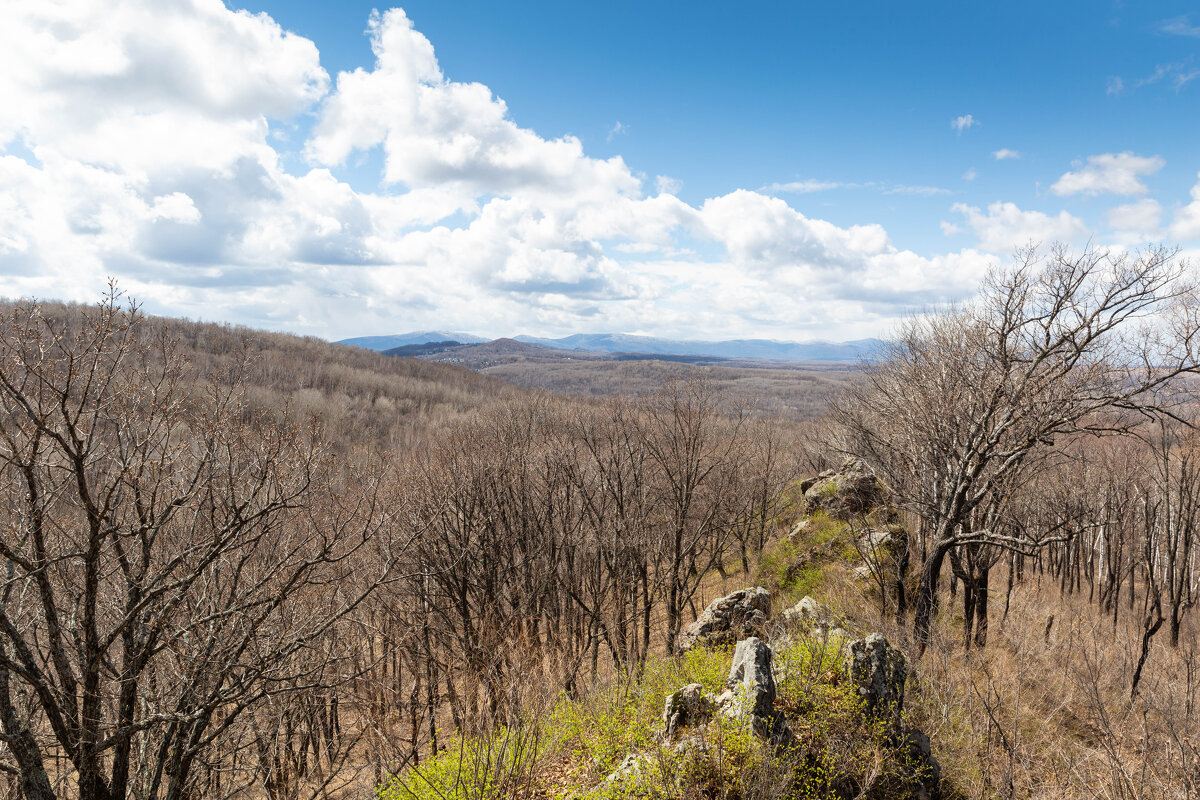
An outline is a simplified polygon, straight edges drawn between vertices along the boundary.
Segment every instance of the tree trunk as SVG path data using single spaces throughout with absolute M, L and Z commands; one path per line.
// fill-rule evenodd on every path
M 975 609 L 974 642 L 976 646 L 982 648 L 986 646 L 988 631 L 988 602 L 990 571 L 990 567 L 984 567 L 974 585 L 975 601 Z
M 922 653 L 929 643 L 932 619 L 940 575 L 945 557 L 950 550 L 950 542 L 940 541 L 934 545 L 922 567 L 921 579 L 918 589 L 914 620 L 914 633 L 919 649 Z
M 3 732 L 6 745 L 19 765 L 21 796 L 26 800 L 55 800 L 55 795 L 49 781 L 37 743 L 28 726 L 11 702 L 9 690 L 9 673 L 7 669 L 0 669 L 0 728 Z
M 1161 627 L 1164 621 L 1164 616 L 1162 612 L 1161 601 L 1157 589 L 1152 587 L 1149 591 L 1153 593 L 1153 600 L 1144 621 L 1140 655 L 1132 681 L 1131 692 L 1131 700 L 1136 696 L 1143 669 L 1149 654 L 1149 647 L 1152 638 Z

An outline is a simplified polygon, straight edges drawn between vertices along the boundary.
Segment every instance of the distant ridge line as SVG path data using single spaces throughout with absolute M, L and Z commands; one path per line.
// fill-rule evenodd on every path
M 872 338 L 840 342 L 786 342 L 763 339 L 742 339 L 717 341 L 673 340 L 626 334 L 600 333 L 596 334 L 576 334 L 559 338 L 548 338 L 519 335 L 507 340 L 560 350 L 600 353 L 614 353 L 778 360 L 845 361 L 870 360 L 879 354 L 884 344 L 882 340 Z M 401 334 L 355 337 L 337 342 L 378 351 L 389 351 L 404 347 L 420 350 L 419 346 L 434 343 L 458 342 L 464 344 L 484 344 L 492 340 L 466 333 L 442 331 L 420 331 Z

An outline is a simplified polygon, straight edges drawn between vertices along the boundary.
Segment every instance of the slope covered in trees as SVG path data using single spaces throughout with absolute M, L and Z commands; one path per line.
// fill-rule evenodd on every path
M 1188 797 L 1197 795 L 1197 530 L 1200 520 L 1193 389 L 1200 315 L 1187 267 L 1162 250 L 1132 256 L 1056 251 L 995 271 L 974 304 L 914 320 L 818 424 L 798 425 L 752 413 L 706 371 L 662 382 L 652 392 L 587 400 L 526 391 L 464 369 L 229 327 L 145 318 L 115 293 L 92 308 L 10 303 L 0 323 L 0 561 L 0 791 L 12 798 L 330 797 L 756 797 Z M 815 594 L 786 617 L 746 613 L 706 651 L 688 626 L 715 597 L 762 585 L 779 611 Z M 893 644 L 865 695 L 854 660 L 872 630 Z M 691 742 L 672 738 L 683 696 L 705 711 Z M 757 723 L 729 727 L 736 692 L 751 692 Z M 755 668 L 723 648 L 754 633 Z M 904 698 L 902 718 L 872 712 L 882 695 Z M 761 703 L 767 674 L 779 686 Z M 929 743 L 942 780 L 931 781 Z M 721 694 L 724 673 L 741 689 Z

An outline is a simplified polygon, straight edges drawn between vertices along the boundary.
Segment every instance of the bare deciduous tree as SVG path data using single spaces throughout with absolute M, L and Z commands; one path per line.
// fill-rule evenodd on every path
M 913 626 L 919 642 L 927 641 L 939 577 L 947 554 L 960 547 L 980 543 L 1028 552 L 1049 541 L 971 525 L 971 516 L 1033 459 L 1072 433 L 1123 431 L 1149 414 L 1170 414 L 1180 376 L 1196 371 L 1200 340 L 1200 305 L 1186 267 L 1171 250 L 1153 249 L 1137 255 L 1093 250 L 1075 254 L 1060 246 L 1045 253 L 1033 247 L 1023 252 L 1013 268 L 988 274 L 977 300 L 953 311 L 908 319 L 881 359 L 839 402 L 834 413 L 848 435 L 849 447 L 873 466 L 893 488 L 900 503 L 922 520 L 928 533 Z
M 251 411 L 240 399 L 237 376 L 198 385 L 174 341 L 144 331 L 136 307 L 124 308 L 115 289 L 73 329 L 41 315 L 37 304 L 15 305 L 0 326 L 0 546 L 5 573 L 0 595 L 0 732 L 13 761 L 0 768 L 18 774 L 26 798 L 175 798 L 221 794 L 222 741 L 266 698 L 336 685 L 350 676 L 339 654 L 313 659 L 315 647 L 391 573 L 391 559 L 374 547 L 381 522 L 378 470 L 345 476 L 325 450 L 318 427 Z

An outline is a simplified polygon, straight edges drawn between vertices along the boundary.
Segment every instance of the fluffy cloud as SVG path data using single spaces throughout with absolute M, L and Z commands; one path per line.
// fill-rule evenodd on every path
M 1006 148 L 1001 149 L 993 152 L 993 156 L 995 160 L 1016 160 L 1021 158 L 1021 153 L 1017 151 Z
M 963 131 L 980 124 L 971 113 L 954 118 L 951 122 L 951 126 L 956 132 L 961 134 Z
M 678 199 L 679 181 L 636 175 L 621 158 L 593 159 L 576 137 L 546 138 L 512 120 L 503 101 L 482 84 L 452 82 L 441 70 L 432 45 L 399 9 L 371 17 L 369 29 L 375 64 L 328 78 L 314 43 L 284 31 L 266 15 L 229 10 L 220 0 L 123 0 L 108 4 L 23 4 L 0 33 L 0 294 L 92 300 L 110 274 L 153 310 L 336 337 L 407 328 L 459 328 L 498 333 L 562 333 L 586 329 L 639 330 L 673 336 L 851 337 L 878 333 L 905 308 L 968 295 L 991 258 L 976 249 L 931 258 L 897 248 L 879 224 L 841 226 L 807 215 L 767 192 L 738 190 L 693 206 Z M 966 214 L 985 251 L 1019 229 L 1047 238 L 1074 231 L 1076 219 L 991 208 Z M 338 178 L 338 169 L 372 151 L 381 153 L 383 189 L 367 192 Z M 893 194 L 944 195 L 938 187 L 871 182 L 847 185 Z M 802 182 L 770 191 L 812 191 L 834 186 Z M 967 114 L 959 131 L 978 123 Z
M 1123 240 L 1136 242 L 1147 241 L 1160 238 L 1160 227 L 1163 209 L 1159 202 L 1151 198 L 1144 198 L 1134 202 L 1117 206 L 1108 210 L 1106 217 L 1109 227 L 1118 232 Z
M 1070 171 L 1061 176 L 1057 182 L 1050 187 L 1052 192 L 1058 195 L 1069 195 L 1080 194 L 1092 196 L 1101 194 L 1130 195 L 1145 194 L 1148 190 L 1139 177 L 1155 174 L 1166 164 L 1160 156 L 1143 157 L 1127 151 L 1120 153 L 1108 153 L 1088 157 L 1087 163 L 1075 171 Z
M 1190 191 L 1192 202 L 1178 210 L 1170 227 L 1170 234 L 1175 241 L 1182 242 L 1200 239 L 1200 181 Z
M 1041 212 L 1021 210 L 1017 205 L 1009 202 L 996 202 L 988 205 L 985 213 L 976 207 L 960 203 L 953 205 L 952 210 L 962 215 L 965 223 L 979 238 L 979 245 L 982 250 L 998 254 L 1009 254 L 1015 249 L 1031 243 L 1048 243 L 1052 241 L 1070 242 L 1079 239 L 1089 232 L 1084 222 L 1065 211 L 1060 212 L 1057 216 L 1050 216 Z M 958 232 L 958 226 L 948 224 L 942 228 L 945 233 Z
M 315 133 L 305 149 L 311 159 L 326 166 L 340 164 L 354 151 L 382 145 L 386 155 L 384 179 L 411 187 L 458 186 L 466 192 L 508 194 L 522 190 L 567 193 L 605 192 L 636 194 L 641 186 L 619 156 L 604 161 L 584 156 L 581 142 L 572 135 L 549 141 L 509 120 L 505 103 L 482 84 L 450 82 L 443 76 L 428 38 L 416 31 L 402 9 L 393 9 L 382 15 L 372 14 L 369 27 L 376 63 L 374 69 L 340 73 L 334 93 L 326 100 Z
M 266 15 L 228 11 L 220 0 L 197 0 L 175 3 L 25 3 L 12 6 L 0 31 L 0 70 L 5 76 L 0 105 L 0 143 L 21 136 L 35 140 L 39 148 L 56 150 L 79 160 L 128 172 L 148 171 L 168 166 L 222 168 L 262 147 L 266 118 L 285 118 L 304 110 L 325 93 L 329 82 L 312 42 L 284 31 Z

